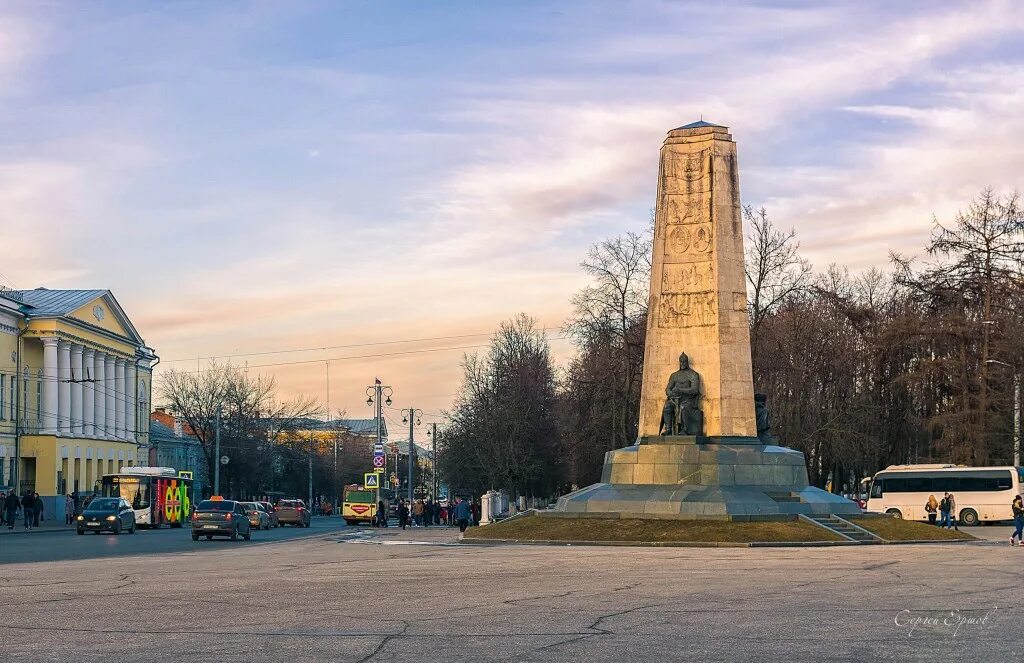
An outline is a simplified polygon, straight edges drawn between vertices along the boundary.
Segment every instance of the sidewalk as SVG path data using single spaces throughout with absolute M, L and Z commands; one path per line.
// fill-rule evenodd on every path
M 41 521 L 39 527 L 34 527 L 30 530 L 23 528 L 23 519 L 17 518 L 14 530 L 8 529 L 7 525 L 0 526 L 0 536 L 5 535 L 53 532 L 58 531 L 73 531 L 74 525 L 66 525 L 63 520 L 59 521 L 47 520 Z

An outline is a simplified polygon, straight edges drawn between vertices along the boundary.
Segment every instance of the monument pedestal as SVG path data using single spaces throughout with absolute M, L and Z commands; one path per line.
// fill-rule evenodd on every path
M 808 485 L 806 466 L 801 452 L 779 446 L 762 444 L 757 437 L 701 438 L 694 436 L 652 436 L 641 438 L 638 444 L 606 453 L 602 481 L 559 498 L 556 510 L 567 514 L 617 514 L 621 517 L 644 517 L 685 518 L 849 514 L 860 514 L 859 506 L 848 500 Z

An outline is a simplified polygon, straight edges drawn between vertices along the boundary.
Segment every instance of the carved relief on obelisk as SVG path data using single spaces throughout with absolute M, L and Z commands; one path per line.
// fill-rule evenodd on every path
M 706 436 L 756 436 L 746 299 L 736 149 L 727 128 L 699 121 L 669 132 L 661 151 L 648 322 L 640 417 L 640 436 L 657 435 L 664 405 L 666 380 L 678 367 L 680 353 L 686 353 L 694 370 L 701 375 L 702 391 L 701 398 Z

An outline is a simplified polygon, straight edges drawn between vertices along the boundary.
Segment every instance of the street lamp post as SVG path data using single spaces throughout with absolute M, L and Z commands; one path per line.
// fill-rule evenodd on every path
M 420 423 L 419 417 L 423 411 L 415 408 L 409 408 L 403 411 L 403 423 L 409 423 L 408 474 L 407 478 L 408 482 L 407 494 L 410 507 L 412 505 L 414 494 L 413 478 L 414 474 L 414 434 L 415 426 Z
M 1021 425 L 1021 393 L 1020 376 L 1015 367 L 1008 363 L 992 359 L 988 359 L 986 363 L 999 365 L 1013 369 L 1014 414 L 1013 433 L 1013 464 L 1016 468 L 1020 466 L 1020 447 Z
M 367 400 L 366 402 L 368 406 L 376 405 L 375 412 L 376 434 L 376 449 L 382 444 L 382 408 L 386 403 L 389 407 L 392 403 L 393 390 L 391 386 L 383 385 L 379 379 L 375 379 L 374 385 L 366 387 Z M 387 476 L 387 455 L 382 456 L 385 460 L 384 472 L 381 473 L 382 478 Z M 380 501 L 381 489 L 381 481 L 378 480 L 377 496 Z M 397 461 L 396 463 L 396 475 L 397 473 Z

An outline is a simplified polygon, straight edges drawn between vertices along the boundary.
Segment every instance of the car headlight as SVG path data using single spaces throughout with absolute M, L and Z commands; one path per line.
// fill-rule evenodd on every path
M 106 519 L 108 521 L 114 521 L 118 518 L 114 515 L 109 515 L 111 516 L 107 516 Z
M 76 518 L 77 521 L 82 521 L 84 520 L 84 516 L 80 515 L 79 514 Z

